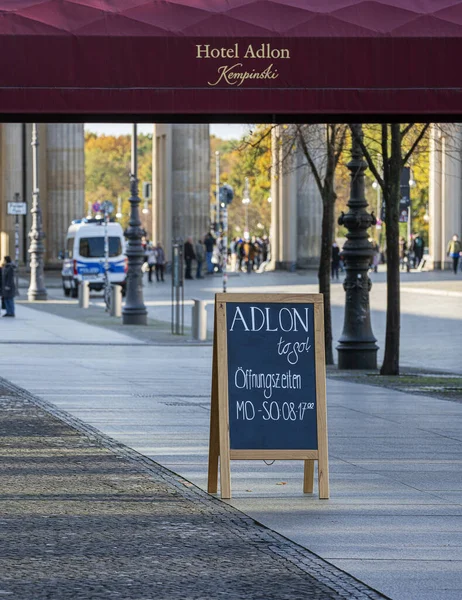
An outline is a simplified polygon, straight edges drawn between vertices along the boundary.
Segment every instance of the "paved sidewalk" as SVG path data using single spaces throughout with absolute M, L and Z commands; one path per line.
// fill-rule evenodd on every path
M 321 600 L 379 600 L 382 596 L 309 552 L 258 524 L 238 511 L 208 496 L 178 476 L 40 402 L 0 379 L 0 506 L 2 534 L 0 538 L 0 596 L 20 600 L 165 600 L 213 599 L 292 600 L 305 598 Z
M 301 494 L 302 463 L 280 460 L 269 466 L 260 461 L 232 461 L 233 506 L 286 537 L 298 543 L 395 600 L 460 600 L 462 593 L 462 404 L 330 379 L 327 394 L 331 485 L 331 500 L 319 501 L 316 496 Z M 1 375 L 203 488 L 206 484 L 210 395 L 211 347 L 159 346 L 134 343 L 131 337 L 121 335 L 121 343 L 113 344 L 109 335 L 107 344 L 57 343 L 53 330 L 61 327 L 62 336 L 77 340 L 78 321 L 50 316 L 40 344 L 23 342 L 28 318 L 39 328 L 43 312 L 19 305 L 17 319 L 4 319 L 0 325 L 7 328 L 9 342 L 0 345 L 4 358 L 0 366 Z M 92 327 L 94 341 L 107 330 Z
M 462 276 L 455 276 L 449 272 L 401 273 L 401 365 L 413 368 L 428 368 L 462 374 L 462 360 L 459 353 L 448 351 L 454 344 L 454 340 L 462 339 Z M 308 270 L 294 273 L 278 272 L 248 275 L 243 273 L 229 278 L 228 291 L 245 293 L 250 292 L 270 293 L 275 292 L 318 293 L 316 273 Z M 171 293 L 170 282 L 162 285 L 154 283 L 144 285 L 145 302 L 152 322 L 157 328 L 150 340 L 160 339 L 163 343 L 179 343 L 168 331 L 171 314 L 170 297 Z M 370 298 L 372 327 L 379 346 L 378 365 L 382 361 L 385 342 L 386 316 L 386 272 L 371 273 L 373 284 Z M 220 276 L 213 276 L 205 279 L 185 282 L 185 327 L 191 326 L 191 315 L 192 297 L 208 300 L 208 326 L 210 333 L 213 326 L 213 295 L 222 290 Z M 343 328 L 345 294 L 341 281 L 331 284 L 334 346 L 339 338 Z M 49 289 L 52 302 L 59 302 L 55 306 L 64 316 L 64 308 L 62 290 Z M 103 315 L 103 306 L 101 294 L 93 294 L 92 299 L 93 309 Z M 81 313 L 86 312 L 76 307 L 76 301 L 68 301 L 67 308 Z M 54 310 L 53 306 L 43 306 L 43 310 Z M 163 329 L 159 322 L 164 322 L 164 334 L 160 334 Z M 189 331 L 186 340 L 191 337 Z

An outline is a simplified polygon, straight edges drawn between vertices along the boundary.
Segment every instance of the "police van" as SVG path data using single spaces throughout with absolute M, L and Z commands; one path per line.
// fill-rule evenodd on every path
M 74 220 L 68 229 L 63 259 L 62 278 L 63 289 L 65 296 L 77 297 L 79 284 L 83 281 L 88 281 L 90 290 L 102 291 L 104 284 L 105 262 L 104 251 L 104 219 L 85 218 L 87 219 Z M 127 266 L 127 262 L 125 254 L 125 241 L 122 228 L 119 223 L 109 222 L 107 226 L 108 230 L 109 267 L 108 274 L 109 282 L 121 285 L 124 295 L 125 289 Z

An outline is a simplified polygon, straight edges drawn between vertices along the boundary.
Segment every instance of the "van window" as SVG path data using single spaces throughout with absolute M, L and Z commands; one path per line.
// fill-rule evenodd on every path
M 72 237 L 67 239 L 66 250 L 65 258 L 71 259 L 73 258 L 73 254 L 74 240 L 75 238 Z
M 79 255 L 86 258 L 100 258 L 104 257 L 104 237 L 86 237 L 80 239 L 79 248 Z M 122 245 L 120 237 L 109 237 L 109 256 L 114 257 L 119 256 L 122 252 Z

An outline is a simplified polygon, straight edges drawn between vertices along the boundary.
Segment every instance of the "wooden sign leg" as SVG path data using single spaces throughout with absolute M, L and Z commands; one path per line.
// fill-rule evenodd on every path
M 219 448 L 219 418 L 218 395 L 218 366 L 216 336 L 216 312 L 215 310 L 214 325 L 213 352 L 212 370 L 211 403 L 210 430 L 209 435 L 209 450 L 208 473 L 208 493 L 217 493 L 218 489 L 218 470 Z
M 217 493 L 218 489 L 218 470 L 219 448 L 219 430 L 218 407 L 218 398 L 216 393 L 214 393 L 214 389 L 216 386 L 216 374 L 212 386 L 211 414 L 210 421 L 209 454 L 208 471 L 208 493 Z
M 226 307 L 225 303 L 216 301 L 215 308 L 215 318 L 217 369 L 217 375 L 218 405 L 220 472 L 220 486 L 222 499 L 231 499 L 230 467 L 230 438 L 229 425 L 228 402 L 228 372 L 227 357 L 226 334 Z
M 304 476 L 303 493 L 313 493 L 314 483 L 314 460 L 304 460 Z
M 318 472 L 319 499 L 329 499 L 329 474 L 328 463 L 327 448 L 323 448 L 319 447 Z
M 316 366 L 316 388 L 317 410 L 318 453 L 318 487 L 320 499 L 329 499 L 329 479 L 328 456 L 327 419 L 326 392 L 325 354 L 324 341 L 324 308 L 322 302 L 315 305 Z

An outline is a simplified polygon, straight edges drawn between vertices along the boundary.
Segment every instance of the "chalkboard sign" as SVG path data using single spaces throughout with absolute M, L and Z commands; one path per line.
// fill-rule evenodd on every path
M 304 492 L 313 491 L 314 459 L 318 461 L 319 497 L 329 498 L 327 443 L 323 309 L 323 295 L 249 294 L 217 294 L 215 301 L 215 319 L 209 464 L 209 492 L 216 493 L 218 484 L 218 458 L 220 463 L 222 497 L 229 498 L 231 494 L 229 461 L 233 459 L 301 459 L 305 461 Z

